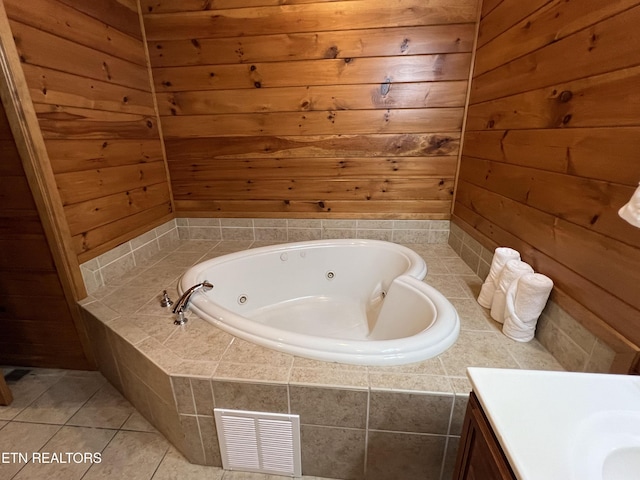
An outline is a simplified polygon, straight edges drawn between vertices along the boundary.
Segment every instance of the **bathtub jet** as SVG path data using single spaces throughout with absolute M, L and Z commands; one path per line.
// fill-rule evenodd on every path
M 191 267 L 179 281 L 180 294 L 205 281 L 210 282 L 216 287 L 192 296 L 190 308 L 200 317 L 236 337 L 279 351 L 316 360 L 361 365 L 390 366 L 416 362 L 437 356 L 454 344 L 459 334 L 460 322 L 455 308 L 439 291 L 422 281 L 428 271 L 425 262 L 415 251 L 395 243 L 373 240 L 322 240 L 284 244 L 257 248 L 213 258 Z

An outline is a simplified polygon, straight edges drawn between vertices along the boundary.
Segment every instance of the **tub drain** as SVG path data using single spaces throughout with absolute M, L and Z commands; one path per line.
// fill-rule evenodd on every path
M 335 277 L 335 273 L 332 271 L 328 271 L 326 274 L 326 278 L 329 280 L 331 280 Z
M 246 295 L 242 294 L 244 295 L 240 295 L 237 300 L 238 304 L 242 305 L 246 303 L 248 300 L 248 299 L 247 295 Z

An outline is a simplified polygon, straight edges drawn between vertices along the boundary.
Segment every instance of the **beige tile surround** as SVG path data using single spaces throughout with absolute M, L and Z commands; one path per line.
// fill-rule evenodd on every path
M 615 356 L 615 352 L 601 340 L 590 332 L 575 319 L 554 302 L 550 300 L 538 321 L 536 332 L 536 338 L 562 365 L 566 370 L 578 372 L 603 373 L 608 373 Z M 488 250 L 454 223 L 451 223 L 448 243 L 453 249 L 464 261 L 481 279 L 485 279 L 489 272 L 494 252 Z
M 274 243 L 343 238 L 354 238 L 384 240 L 400 243 L 446 244 L 449 234 L 449 221 L 443 220 L 350 220 L 294 219 L 206 218 L 178 218 L 133 239 L 81 265 L 81 270 L 87 291 L 92 292 L 140 265 L 144 265 L 147 259 L 156 255 L 179 240 L 202 240 L 231 242 L 231 249 L 240 249 L 256 242 Z
M 14 395 L 14 402 L 9 406 L 0 406 L 0 451 L 5 455 L 0 463 L 0 478 L 4 480 L 120 480 L 124 478 L 140 480 L 283 480 L 288 477 L 240 472 L 226 471 L 221 468 L 191 464 L 151 425 L 135 409 L 100 373 L 54 369 L 32 368 L 28 369 L 2 366 L 1 374 L 20 374 L 9 378 L 8 382 Z M 324 480 L 319 477 L 304 476 L 302 480 Z M 58 455 L 61 461 L 56 461 L 53 455 Z M 67 454 L 74 457 L 70 462 Z
M 470 386 L 465 375 L 466 366 L 486 366 L 508 368 L 563 369 L 561 365 L 536 340 L 522 345 L 503 336 L 497 326 L 475 300 L 482 281 L 446 243 L 407 243 L 425 258 L 430 272 L 424 280 L 439 289 L 455 305 L 461 317 L 462 329 L 458 342 L 443 355 L 423 362 L 397 367 L 369 367 L 320 362 L 272 351 L 230 336 L 193 315 L 185 327 L 174 327 L 172 314 L 159 306 L 160 294 L 165 288 L 175 300 L 177 280 L 189 266 L 214 256 L 276 241 L 182 239 L 184 232 L 176 235 L 172 235 L 154 255 L 145 255 L 133 271 L 110 277 L 109 283 L 94 290 L 82 303 L 89 334 L 103 375 L 194 464 L 221 465 L 212 409 L 218 407 L 299 414 L 301 418 L 303 474 L 344 479 L 450 478 Z

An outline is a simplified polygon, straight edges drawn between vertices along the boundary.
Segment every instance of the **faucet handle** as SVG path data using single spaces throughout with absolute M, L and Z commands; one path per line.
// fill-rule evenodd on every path
M 166 308 L 166 307 L 170 307 L 174 302 L 170 299 L 166 290 L 164 290 L 162 299 L 160 303 L 162 308 L 163 307 Z
M 184 312 L 181 308 L 180 310 L 178 310 L 176 319 L 174 321 L 174 325 L 183 325 L 186 323 L 187 319 L 185 317 Z

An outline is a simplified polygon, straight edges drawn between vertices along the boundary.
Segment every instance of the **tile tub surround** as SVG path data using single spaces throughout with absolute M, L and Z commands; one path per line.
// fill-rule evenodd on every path
M 590 332 L 579 322 L 550 299 L 538 322 L 536 332 L 536 339 L 569 371 L 594 373 L 609 373 L 616 353 L 601 340 Z M 494 252 L 487 249 L 460 228 L 454 222 L 450 226 L 449 246 L 462 258 L 469 268 L 483 280 L 488 276 Z
M 0 463 L 0 477 L 4 480 L 30 480 L 37 479 L 60 480 L 119 480 L 123 478 L 142 480 L 282 480 L 286 477 L 226 471 L 216 467 L 196 465 L 189 462 L 150 424 L 134 408 L 99 372 L 89 372 L 52 369 L 2 367 L 14 396 L 14 402 L 9 406 L 0 406 L 0 451 L 6 453 L 22 453 L 27 459 L 10 456 Z M 53 454 L 66 453 L 91 454 L 91 460 L 100 455 L 100 462 L 84 461 L 77 463 L 73 462 L 38 461 L 32 458 L 32 452 L 40 452 L 42 458 L 52 458 Z M 304 476 L 302 480 L 324 480 L 319 477 Z
M 207 218 L 177 218 L 149 231 L 81 265 L 81 271 L 87 291 L 90 294 L 106 284 L 145 263 L 147 258 L 155 256 L 161 251 L 173 248 L 179 240 L 202 240 L 232 242 L 245 242 L 247 247 L 253 242 L 292 242 L 325 239 L 356 238 L 392 241 L 398 243 L 446 244 L 449 234 L 449 220 L 343 220 L 295 219 Z M 240 243 L 234 243 L 236 249 Z
M 466 378 L 466 366 L 553 369 L 563 369 L 537 341 L 519 345 L 499 333 L 498 327 L 474 300 L 482 282 L 447 244 L 407 244 L 426 259 L 429 270 L 426 280 L 448 297 L 460 313 L 462 329 L 458 343 L 438 357 L 414 364 L 392 367 L 365 367 L 315 361 L 273 351 L 233 337 L 191 314 L 185 327 L 173 326 L 174 315 L 158 305 L 164 288 L 176 301 L 178 279 L 188 267 L 205 259 L 253 246 L 262 246 L 266 242 L 191 240 L 177 240 L 172 247 L 146 259 L 144 264 L 101 287 L 81 303 L 89 335 L 102 373 L 128 400 L 194 464 L 221 465 L 212 408 L 216 407 L 299 414 L 301 418 L 303 475 L 350 479 L 386 479 L 392 470 L 403 473 L 392 478 L 450 478 L 470 386 Z

